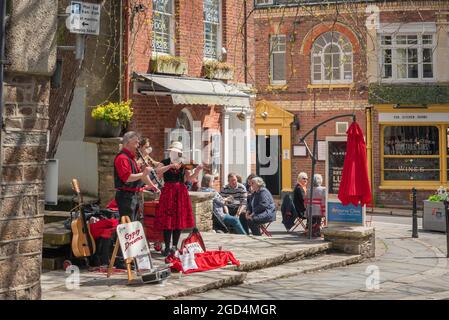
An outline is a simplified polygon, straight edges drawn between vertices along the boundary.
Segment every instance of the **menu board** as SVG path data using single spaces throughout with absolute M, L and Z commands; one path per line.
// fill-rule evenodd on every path
M 341 180 L 344 162 L 345 157 L 346 153 L 346 141 L 328 141 L 328 175 L 329 179 L 328 188 L 329 194 L 338 194 L 340 184 Z

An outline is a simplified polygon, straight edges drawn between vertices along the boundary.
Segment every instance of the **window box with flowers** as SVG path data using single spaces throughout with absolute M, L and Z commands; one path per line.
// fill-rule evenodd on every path
M 151 60 L 151 73 L 169 74 L 178 75 L 183 75 L 187 73 L 187 64 L 182 58 L 174 56 L 168 55 L 154 55 Z
M 122 128 L 130 122 L 133 115 L 133 111 L 131 107 L 132 100 L 117 102 L 109 102 L 105 104 L 96 106 L 92 111 L 91 115 L 93 119 L 97 120 L 96 129 L 96 135 L 100 137 L 118 137 L 122 130 Z
M 445 200 L 449 201 L 449 196 L 446 188 L 441 186 L 437 191 L 436 194 L 429 196 L 428 200 L 424 200 L 423 222 L 423 229 L 427 230 L 446 232 L 446 225 L 445 206 L 444 202 Z
M 216 60 L 205 60 L 203 63 L 203 68 L 205 77 L 211 79 L 228 80 L 232 80 L 234 76 L 234 68 L 231 64 L 224 62 L 220 62 Z

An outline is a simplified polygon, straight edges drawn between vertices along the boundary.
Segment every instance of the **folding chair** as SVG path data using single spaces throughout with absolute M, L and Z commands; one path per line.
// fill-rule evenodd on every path
M 307 227 L 304 220 L 306 220 L 306 218 L 301 217 L 297 217 L 295 221 L 294 226 L 291 228 L 290 228 L 288 232 L 292 232 L 297 228 L 300 226 L 302 227 L 304 231 L 308 228 Z
M 272 234 L 268 231 L 268 227 L 270 226 L 272 222 L 268 222 L 268 223 L 260 225 L 260 229 L 262 234 L 266 235 L 268 237 L 272 237 Z

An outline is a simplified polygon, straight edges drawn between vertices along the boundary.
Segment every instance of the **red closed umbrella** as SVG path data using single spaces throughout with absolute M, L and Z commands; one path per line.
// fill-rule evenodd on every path
M 368 175 L 368 171 L 366 151 L 366 145 L 364 139 L 363 132 L 359 125 L 354 121 L 349 128 L 347 132 L 347 142 L 346 153 L 338 196 L 343 205 L 347 205 L 350 203 L 357 207 L 359 203 L 359 201 L 362 206 L 371 202 L 372 197 L 370 184 Z

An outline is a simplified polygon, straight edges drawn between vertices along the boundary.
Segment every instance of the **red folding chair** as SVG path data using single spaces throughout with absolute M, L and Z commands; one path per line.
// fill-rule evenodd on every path
M 307 227 L 304 220 L 306 220 L 306 219 L 301 217 L 297 217 L 292 228 L 290 228 L 288 232 L 292 232 L 300 226 L 302 227 L 304 231 L 308 228 Z
M 271 222 L 268 223 L 260 225 L 260 229 L 262 234 L 266 235 L 268 237 L 272 237 L 272 235 L 268 230 L 268 228 L 271 224 Z

